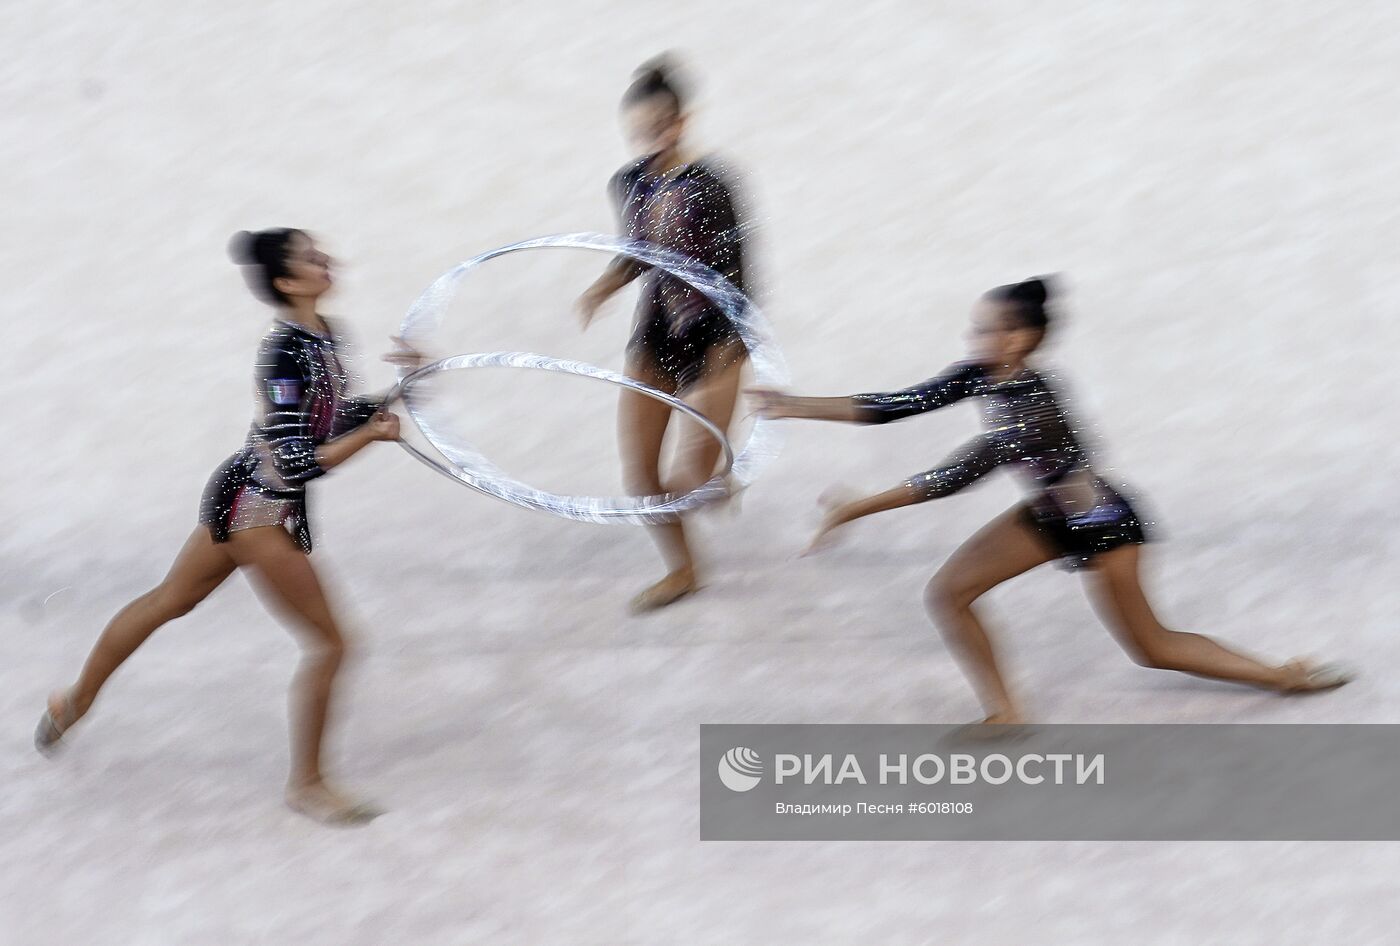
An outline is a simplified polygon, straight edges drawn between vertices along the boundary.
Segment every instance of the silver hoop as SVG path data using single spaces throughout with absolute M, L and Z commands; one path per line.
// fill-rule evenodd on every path
M 445 464 L 402 440 L 408 452 L 430 467 L 474 489 L 513 504 L 580 521 L 597 522 L 633 521 L 658 522 L 670 521 L 682 513 L 728 494 L 726 479 L 735 461 L 732 448 L 722 430 L 695 408 L 676 397 L 621 374 L 584 363 L 524 352 L 493 352 L 452 356 L 419 368 L 402 379 L 390 393 L 386 402 L 402 395 L 407 405 L 412 385 L 438 372 L 485 367 L 529 368 L 593 378 L 641 393 L 691 417 L 719 442 L 725 460 L 721 471 L 700 487 L 682 495 L 614 498 L 562 495 L 539 490 L 509 476 L 469 446 L 451 443 L 426 420 L 414 417 L 424 435 L 449 462 Z
M 579 521 L 652 524 L 675 521 L 682 514 L 748 485 L 762 466 L 775 457 L 780 443 L 775 422 L 759 416 L 743 448 L 735 455 L 723 431 L 679 399 L 620 374 L 582 363 L 515 351 L 453 356 L 415 370 L 401 368 L 399 382 L 388 397 L 402 397 L 407 413 L 446 464 L 401 440 L 404 447 L 420 461 L 461 483 L 514 504 Z M 700 422 L 721 444 L 726 460 L 723 471 L 689 493 L 644 497 L 587 497 L 550 494 L 509 478 L 468 444 L 449 441 L 421 398 L 413 396 L 413 383 L 434 372 L 489 365 L 535 368 L 587 376 L 632 389 L 666 403 Z M 433 282 L 408 310 L 399 333 L 407 341 L 420 340 L 438 327 L 461 279 L 474 268 L 495 257 L 527 249 L 563 247 L 609 251 L 657 268 L 699 290 L 727 316 L 747 349 L 757 385 L 782 388 L 789 383 L 785 361 L 759 308 L 719 273 L 695 261 L 654 244 L 592 233 L 545 236 L 490 250 L 461 263 Z

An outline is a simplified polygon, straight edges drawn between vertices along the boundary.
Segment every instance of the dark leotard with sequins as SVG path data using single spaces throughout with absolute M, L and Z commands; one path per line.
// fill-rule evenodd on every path
M 316 461 L 316 447 L 368 421 L 380 405 L 373 399 L 347 396 L 348 379 L 339 358 L 337 336 L 316 334 L 301 326 L 280 320 L 265 336 L 259 348 L 254 374 L 255 414 L 244 447 L 225 461 L 209 480 L 201 501 L 199 521 L 209 527 L 215 542 L 226 541 L 232 531 L 266 525 L 288 526 L 304 552 L 312 551 L 312 539 L 306 509 L 306 483 L 326 472 Z
M 705 264 L 746 293 L 744 232 L 736 210 L 733 187 L 717 162 L 697 161 L 665 175 L 652 171 L 649 157 L 630 164 L 614 175 L 610 187 L 623 233 L 630 238 L 648 241 Z M 745 350 L 728 318 L 701 293 L 684 282 L 634 261 L 618 262 L 644 280 L 629 350 L 644 357 L 680 391 L 692 386 L 705 370 L 716 370 L 744 356 Z
M 947 496 L 965 488 L 1002 465 L 1012 465 L 1027 475 L 1034 489 L 1027 506 L 1028 518 L 1071 566 L 1087 563 L 1093 555 L 1123 544 L 1146 541 L 1143 525 L 1128 500 L 1094 471 L 1088 453 L 1076 433 L 1073 420 L 1042 374 L 1028 368 L 1009 380 L 995 381 L 985 369 L 973 363 L 959 363 L 919 385 L 893 392 L 855 395 L 862 422 L 880 424 L 935 410 L 971 396 L 980 399 L 985 431 L 957 449 L 940 465 L 906 481 L 925 500 Z

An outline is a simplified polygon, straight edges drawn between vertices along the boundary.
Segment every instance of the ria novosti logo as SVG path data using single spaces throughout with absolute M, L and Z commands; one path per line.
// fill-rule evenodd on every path
M 796 780 L 804 785 L 841 785 L 845 783 L 907 786 L 911 781 L 924 785 L 967 785 L 975 783 L 1001 785 L 1014 781 L 1027 785 L 1105 784 L 1105 754 L 1063 753 L 1024 753 L 1013 758 L 1000 752 L 980 757 L 971 753 L 953 753 L 946 756 L 925 752 L 911 758 L 907 753 L 877 755 L 878 767 L 872 770 L 870 758 L 863 765 L 856 754 L 847 753 L 841 759 L 830 753 L 817 755 L 774 753 L 773 785 L 780 786 Z M 733 792 L 746 792 L 757 786 L 763 778 L 763 757 L 754 749 L 742 746 L 729 749 L 721 758 L 717 769 L 721 782 Z
M 745 792 L 755 787 L 760 782 L 762 774 L 762 757 L 755 751 L 746 747 L 735 747 L 725 753 L 718 764 L 718 774 L 723 784 L 732 791 Z

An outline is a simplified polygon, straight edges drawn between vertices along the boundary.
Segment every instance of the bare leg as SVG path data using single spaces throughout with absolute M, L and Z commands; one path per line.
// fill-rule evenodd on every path
M 720 445 L 715 438 L 693 421 L 683 418 L 683 436 L 678 453 L 676 475 L 668 478 L 668 489 L 673 492 L 683 492 L 697 488 L 714 475 L 721 453 Z M 712 375 L 707 368 L 703 381 L 693 388 L 686 402 L 724 431 L 728 431 L 735 412 L 745 360 L 740 359 Z M 720 360 L 723 355 L 712 355 L 713 360 Z
M 1160 624 L 1144 593 L 1139 575 L 1140 545 L 1121 546 L 1096 557 L 1089 587 L 1092 602 L 1121 645 L 1134 661 L 1142 666 L 1179 671 L 1199 676 L 1242 683 L 1270 689 L 1289 691 L 1313 689 L 1308 683 L 1308 666 L 1300 661 L 1278 666 L 1270 666 L 1226 648 L 1207 636 L 1171 630 Z
M 673 411 L 668 405 L 632 391 L 623 391 L 619 402 L 618 433 L 626 488 L 633 496 L 658 495 L 665 491 L 660 474 L 660 458 L 666 430 Z M 677 522 L 646 527 L 667 565 L 668 574 L 659 582 L 645 590 L 633 600 L 633 610 L 647 610 L 668 604 L 695 587 L 694 564 L 682 524 Z M 627 375 L 665 391 L 670 391 L 670 383 L 642 359 L 633 359 L 627 366 Z
M 1022 720 L 1020 711 L 1005 685 L 990 638 L 971 605 L 990 589 L 1053 559 L 1054 555 L 1023 522 L 1019 506 L 994 519 L 960 546 L 929 582 L 926 593 L 927 608 L 977 693 L 990 722 L 1015 723 Z
M 65 695 L 62 691 L 50 698 L 50 711 L 56 721 L 66 712 L 73 714 L 65 720 L 69 725 L 88 711 L 100 690 L 115 670 L 161 626 L 188 613 L 218 587 L 236 567 L 227 546 L 215 543 L 206 526 L 198 526 L 188 539 L 162 582 L 122 608 L 110 621 L 93 647 L 75 684 L 66 693 L 68 708 L 63 707 Z
M 242 530 L 231 535 L 229 546 L 238 565 L 248 568 L 270 610 L 284 618 L 299 638 L 302 648 L 302 659 L 292 685 L 289 703 L 291 730 L 291 765 L 287 795 L 289 805 L 322 821 L 363 821 L 377 813 L 367 807 L 353 804 L 326 785 L 322 769 L 322 747 L 338 671 L 343 663 L 347 648 L 310 561 L 283 528 L 274 526 Z
M 673 474 L 663 478 L 660 473 L 660 453 L 672 412 L 665 404 L 625 391 L 619 414 L 619 432 L 629 489 L 635 495 L 686 492 L 699 486 L 713 476 L 721 451 L 717 440 L 694 423 L 685 424 Z M 668 575 L 633 599 L 633 610 L 649 610 L 667 605 L 697 587 L 696 567 L 683 522 L 648 527 L 667 563 Z M 739 392 L 744 361 L 740 359 L 713 373 L 707 364 L 702 380 L 685 401 L 724 430 L 731 424 Z M 665 390 L 666 381 L 639 359 L 627 368 L 630 375 Z M 714 363 L 729 359 L 730 351 L 712 352 L 707 361 Z

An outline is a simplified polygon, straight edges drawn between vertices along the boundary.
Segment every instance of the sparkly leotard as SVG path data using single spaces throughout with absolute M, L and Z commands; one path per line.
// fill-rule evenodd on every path
M 1026 521 L 1061 555 L 1064 566 L 1075 567 L 1087 564 L 1094 555 L 1124 544 L 1146 542 L 1144 528 L 1131 504 L 1092 469 L 1090 459 L 1059 399 L 1041 374 L 1027 368 L 1009 380 L 996 382 L 981 366 L 961 362 L 922 384 L 895 392 L 855 395 L 864 423 L 883 423 L 935 410 L 968 397 L 980 398 L 985 431 L 958 449 L 937 467 L 906 481 L 926 500 L 947 496 L 966 487 L 1001 465 L 1014 465 L 1028 475 L 1035 489 L 1025 508 Z
M 208 482 L 202 498 L 199 521 L 209 527 L 215 542 L 226 541 L 231 532 L 261 526 L 287 526 L 305 553 L 312 550 L 312 538 L 307 517 L 305 483 L 325 472 L 316 461 L 315 447 L 368 421 L 379 407 L 375 400 L 347 396 L 348 381 L 337 352 L 337 337 L 314 333 L 301 325 L 279 320 L 261 342 L 255 369 L 255 415 L 245 446 L 221 465 Z
M 660 175 L 650 168 L 650 156 L 628 165 L 613 176 L 610 186 L 624 235 L 662 246 L 710 266 L 745 293 L 745 242 L 731 187 L 718 164 L 702 160 L 683 166 L 679 171 Z M 731 322 L 704 295 L 682 281 L 632 261 L 621 260 L 617 263 L 644 280 L 629 351 L 645 355 L 654 368 L 669 378 L 679 393 L 694 384 L 705 370 L 717 370 L 747 354 Z

